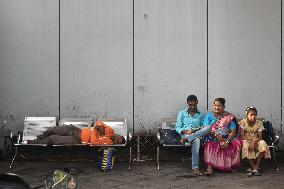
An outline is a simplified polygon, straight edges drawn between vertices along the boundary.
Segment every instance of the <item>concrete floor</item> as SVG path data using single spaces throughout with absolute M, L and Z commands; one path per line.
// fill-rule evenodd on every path
M 155 162 L 134 162 L 131 171 L 128 170 L 128 162 L 117 162 L 115 168 L 109 172 L 105 173 L 99 172 L 97 166 L 97 162 L 93 161 L 87 162 L 63 162 L 59 161 L 55 162 L 29 161 L 17 161 L 14 166 L 14 170 L 9 170 L 9 161 L 0 161 L 0 173 L 12 172 L 20 175 L 32 188 L 42 184 L 46 175 L 47 175 L 56 169 L 62 169 L 66 167 L 73 170 L 75 174 L 74 176 L 78 182 L 78 188 L 82 189 L 107 188 L 145 188 L 149 189 L 154 188 L 159 188 L 163 189 L 172 188 L 180 188 L 201 189 L 205 188 L 216 189 L 248 189 L 284 189 L 284 162 L 279 162 L 279 172 L 276 171 L 273 165 L 270 161 L 265 160 L 262 165 L 265 173 L 261 176 L 247 177 L 245 171 L 247 167 L 244 163 L 238 170 L 237 173 L 233 173 L 215 172 L 213 176 L 208 177 L 204 176 L 196 177 L 191 177 L 190 161 L 183 162 L 181 161 L 170 162 L 166 161 L 161 162 L 159 172 L 157 169 Z

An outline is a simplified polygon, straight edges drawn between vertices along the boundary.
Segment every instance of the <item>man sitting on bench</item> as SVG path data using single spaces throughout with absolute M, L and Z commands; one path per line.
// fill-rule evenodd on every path
M 175 125 L 176 130 L 181 136 L 183 138 L 189 135 L 189 136 L 193 134 L 199 130 L 201 127 L 202 129 L 202 124 L 205 114 L 199 111 L 197 107 L 198 103 L 198 98 L 194 95 L 188 95 L 187 100 L 188 108 L 184 110 L 180 111 L 177 117 L 176 126 Z M 192 166 L 193 176 L 201 176 L 202 174 L 199 169 L 199 159 L 200 139 L 197 137 L 190 141 L 192 154 Z
M 115 134 L 113 129 L 102 122 L 100 121 L 96 121 L 95 126 L 90 128 L 90 127 L 83 128 L 81 129 L 73 125 L 68 125 L 58 126 L 51 128 L 50 128 L 45 131 L 40 135 L 37 136 L 37 139 L 27 141 L 28 144 L 43 144 L 56 145 L 71 144 L 75 144 L 88 143 L 96 145 L 103 144 L 109 145 L 114 144 L 121 144 L 125 143 L 125 141 L 124 137 L 119 135 Z

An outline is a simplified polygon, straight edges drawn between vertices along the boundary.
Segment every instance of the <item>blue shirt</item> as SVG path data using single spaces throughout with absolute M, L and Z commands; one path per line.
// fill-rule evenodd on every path
M 187 130 L 191 129 L 195 130 L 201 127 L 202 125 L 203 119 L 205 115 L 205 114 L 199 111 L 193 116 L 192 117 L 189 113 L 188 107 L 187 109 L 180 111 L 177 117 L 177 119 L 175 129 L 180 135 L 183 130 Z
M 210 125 L 212 127 L 213 124 L 210 123 L 218 121 L 217 120 L 217 119 L 213 113 L 212 112 L 208 112 L 205 117 L 203 121 L 203 125 L 205 126 Z

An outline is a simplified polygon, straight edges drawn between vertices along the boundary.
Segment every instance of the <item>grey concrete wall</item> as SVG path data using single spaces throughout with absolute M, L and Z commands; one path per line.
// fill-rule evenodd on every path
M 134 76 L 134 118 L 136 131 L 146 130 L 150 130 L 159 126 L 162 118 L 176 116 L 179 110 L 187 108 L 186 99 L 189 94 L 196 94 L 200 101 L 199 105 L 202 110 L 206 110 L 207 96 L 207 82 L 206 43 L 206 1 L 198 0 L 181 0 L 177 1 L 167 0 L 144 0 L 135 2 L 135 49 Z
M 127 117 L 130 129 L 134 124 L 135 132 L 154 130 L 160 125 L 162 118 L 176 116 L 179 110 L 186 108 L 186 96 L 195 93 L 199 98 L 199 108 L 204 111 L 212 108 L 212 102 L 215 97 L 224 97 L 228 100 L 226 109 L 243 118 L 246 106 L 257 106 L 260 116 L 272 121 L 275 127 L 280 131 L 281 109 L 281 88 L 281 42 L 281 0 L 208 0 L 208 41 L 207 37 L 207 0 L 63 0 L 59 1 L 55 0 L 0 0 L 0 117 L 1 135 L 0 147 L 4 136 L 11 130 L 23 128 L 23 120 L 25 116 L 95 117 Z
M 270 1 L 264 0 L 252 0 L 248 1 L 244 0 L 218 0 L 216 1 L 209 1 L 209 24 L 208 28 L 209 34 L 208 40 L 209 48 L 208 52 L 209 88 L 209 108 L 212 108 L 212 104 L 215 97 L 225 97 L 227 101 L 227 110 L 233 112 L 239 117 L 244 117 L 246 107 L 251 106 L 255 106 L 258 110 L 259 116 L 271 121 L 277 129 L 280 129 L 281 95 L 281 1 L 275 0 Z
M 25 116 L 54 116 L 58 115 L 58 83 L 59 79 L 58 60 L 58 1 L 54 0 L 28 0 L 24 1 L 14 0 L 0 0 L 0 88 L 0 150 L 7 138 L 4 138 L 9 132 L 23 128 L 23 121 Z
M 61 100 L 60 104 L 61 110 L 61 117 L 101 117 L 122 118 L 126 117 L 131 128 L 133 124 L 132 114 L 133 106 L 133 90 L 132 37 L 132 5 L 131 0 L 66 0 L 62 0 L 61 5 L 61 68 L 60 73 L 61 77 Z

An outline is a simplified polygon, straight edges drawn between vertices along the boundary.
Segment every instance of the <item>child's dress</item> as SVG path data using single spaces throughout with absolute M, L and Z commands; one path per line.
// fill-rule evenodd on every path
M 250 143 L 258 138 L 258 132 L 264 130 L 264 128 L 262 122 L 258 120 L 255 121 L 257 122 L 253 125 L 249 125 L 247 121 L 247 119 L 242 119 L 239 124 L 242 129 L 243 129 L 244 133 L 244 137 L 242 151 L 242 159 L 246 158 L 249 159 L 255 159 L 260 155 L 258 154 L 263 153 L 265 158 L 271 158 L 269 148 L 265 141 L 263 140 L 259 140 L 257 144 L 258 146 L 257 150 L 249 151 L 249 149 Z

